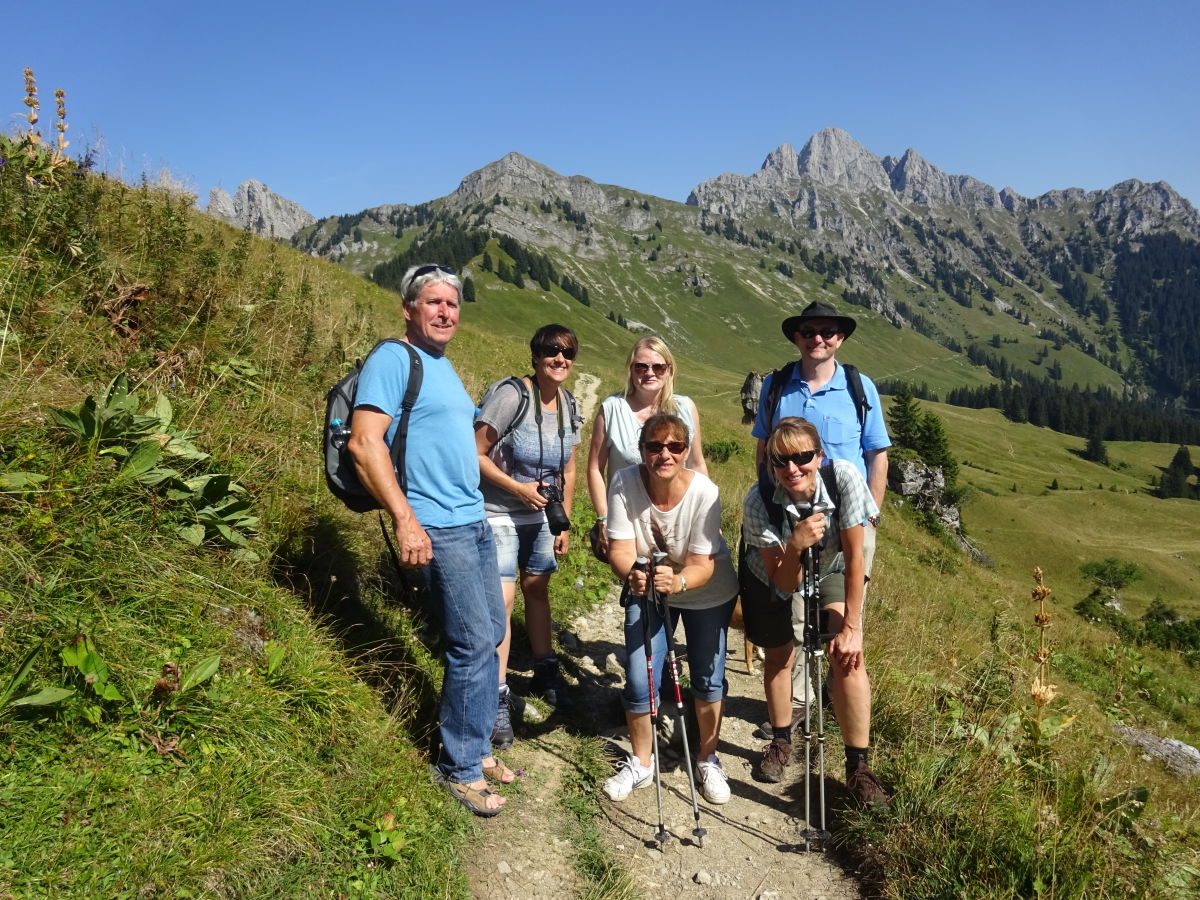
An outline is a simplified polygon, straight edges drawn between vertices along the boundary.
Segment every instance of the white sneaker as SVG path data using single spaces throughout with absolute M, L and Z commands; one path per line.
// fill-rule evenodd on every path
M 605 793 L 612 801 L 619 802 L 627 798 L 633 790 L 648 785 L 653 777 L 653 770 L 654 760 L 652 754 L 649 766 L 644 767 L 639 764 L 635 757 L 629 756 L 621 762 L 618 772 L 604 783 L 603 788 Z
M 707 760 L 698 762 L 697 771 L 701 793 L 707 801 L 715 805 L 725 804 L 730 800 L 731 794 L 726 775 L 716 755 L 712 754 Z

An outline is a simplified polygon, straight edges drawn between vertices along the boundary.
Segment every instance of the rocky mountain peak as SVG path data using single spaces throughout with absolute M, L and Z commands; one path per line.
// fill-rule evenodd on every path
M 253 178 L 240 184 L 233 196 L 219 187 L 210 191 L 207 213 L 236 227 L 244 229 L 262 237 L 287 240 L 300 229 L 316 221 L 315 217 L 297 203 L 273 192 L 263 183 Z
M 857 193 L 872 189 L 891 191 L 891 186 L 880 159 L 856 141 L 846 132 L 837 128 L 825 128 L 813 135 L 805 144 L 798 157 L 798 173 L 811 179 L 818 184 L 842 188 Z
M 497 194 L 503 197 L 522 199 L 537 203 L 547 200 L 563 200 L 587 212 L 597 212 L 609 207 L 609 201 L 603 190 L 594 181 L 582 176 L 562 176 L 546 166 L 515 152 L 510 152 L 503 157 L 466 176 L 455 191 L 448 198 L 452 204 L 467 206 L 489 200 Z

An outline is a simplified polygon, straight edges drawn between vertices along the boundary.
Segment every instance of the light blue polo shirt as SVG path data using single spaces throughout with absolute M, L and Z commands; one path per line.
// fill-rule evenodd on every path
M 765 405 L 775 373 L 767 376 L 762 386 L 758 412 L 752 432 L 754 437 L 765 440 L 781 417 L 798 416 L 810 422 L 817 428 L 826 456 L 831 459 L 841 459 L 853 463 L 863 477 L 867 479 L 864 452 L 890 447 L 891 442 L 887 432 L 878 390 L 870 379 L 860 373 L 865 396 L 871 408 L 867 413 L 865 426 L 860 427 L 856 408 L 849 390 L 843 366 L 837 362 L 833 377 L 815 393 L 811 392 L 799 365 L 795 365 L 792 376 L 782 391 L 775 418 L 767 423 Z
M 434 356 L 415 346 L 423 364 L 423 379 L 418 398 L 410 416 L 405 457 L 408 502 L 422 528 L 458 527 L 481 521 L 484 517 L 478 462 L 473 425 L 475 406 L 449 361 L 443 356 Z M 389 446 L 394 439 L 411 361 L 405 348 L 387 342 L 366 359 L 358 382 L 355 407 L 370 406 L 394 417 L 385 436 Z

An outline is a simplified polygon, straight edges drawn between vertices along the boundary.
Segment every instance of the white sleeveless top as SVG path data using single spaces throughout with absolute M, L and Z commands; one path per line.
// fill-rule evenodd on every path
M 605 421 L 606 442 L 609 452 L 607 471 L 607 481 L 611 482 L 613 474 L 621 469 L 641 462 L 638 443 L 643 423 L 638 420 L 621 392 L 610 395 L 601 403 Z M 675 395 L 674 400 L 679 411 L 679 416 L 688 428 L 690 445 L 694 438 L 695 428 L 692 415 L 693 405 L 687 396 Z

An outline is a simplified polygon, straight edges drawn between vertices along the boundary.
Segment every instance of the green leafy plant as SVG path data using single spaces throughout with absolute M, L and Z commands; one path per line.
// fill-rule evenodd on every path
M 72 644 L 60 651 L 62 662 L 69 668 L 75 669 L 86 690 L 97 702 L 83 704 L 83 717 L 94 725 L 98 725 L 103 714 L 102 702 L 119 702 L 125 699 L 121 693 L 110 680 L 109 667 L 96 651 L 89 638 L 85 635 L 79 634 Z
M 44 647 L 44 643 L 32 648 L 26 655 L 3 689 L 0 693 L 0 715 L 7 709 L 25 706 L 46 706 L 55 704 L 75 694 L 74 689 L 62 687 L 47 686 L 23 697 L 15 698 L 16 693 L 30 674 L 38 656 Z

